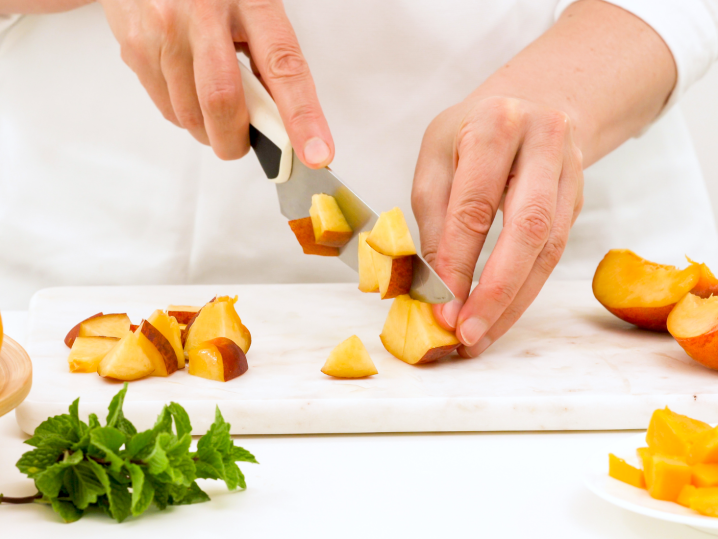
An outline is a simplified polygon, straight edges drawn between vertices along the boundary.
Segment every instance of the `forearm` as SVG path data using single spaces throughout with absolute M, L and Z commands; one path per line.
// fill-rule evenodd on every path
M 94 2 L 94 0 L 0 0 L 0 15 L 9 14 L 28 14 L 51 13 L 66 11 Z
M 521 52 L 477 89 L 472 95 L 478 98 L 495 95 L 511 96 L 543 104 L 562 111 L 570 116 L 575 126 L 575 140 L 583 155 L 583 165 L 588 166 L 610 152 L 632 136 L 636 135 L 660 113 L 676 82 L 677 73 L 671 52 L 657 33 L 643 21 L 627 11 L 599 0 L 583 0 L 570 6 L 551 29 Z

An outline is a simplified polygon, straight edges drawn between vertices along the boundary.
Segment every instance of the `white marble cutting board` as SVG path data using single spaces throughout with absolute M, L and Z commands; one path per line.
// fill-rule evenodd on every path
M 163 404 L 173 399 L 187 408 L 196 433 L 203 433 L 213 419 L 215 405 L 219 405 L 234 434 L 269 434 L 453 431 L 646 429 L 652 410 L 665 406 L 710 422 L 718 422 L 718 373 L 694 363 L 668 335 L 640 331 L 613 317 L 593 298 L 589 282 L 550 282 L 517 325 L 479 359 L 465 360 L 455 354 L 437 363 L 417 367 L 404 364 L 384 350 L 378 337 L 391 301 L 380 301 L 376 294 L 361 294 L 353 284 L 172 286 L 55 288 L 39 291 L 32 300 L 29 320 L 28 349 L 34 364 L 34 383 L 29 397 L 17 410 L 18 425 L 29 434 L 47 416 L 65 412 L 73 399 L 81 395 L 80 414 L 96 413 L 103 419 L 109 399 L 121 386 L 93 374 L 72 374 L 68 370 L 64 335 L 76 322 L 97 312 L 127 312 L 135 323 L 169 304 L 202 304 L 216 295 L 239 295 L 237 309 L 253 336 L 248 373 L 225 384 L 187 375 L 186 369 L 166 378 L 150 378 L 130 383 L 125 408 L 127 416 L 141 428 L 150 427 Z M 380 373 L 368 379 L 342 380 L 327 377 L 319 371 L 332 347 L 354 333 L 363 340 Z

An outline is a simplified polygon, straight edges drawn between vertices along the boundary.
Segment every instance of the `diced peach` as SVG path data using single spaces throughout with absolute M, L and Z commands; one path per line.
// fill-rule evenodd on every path
M 178 305 L 170 305 L 167 309 L 167 315 L 176 319 L 178 323 L 186 325 L 199 311 L 202 308 L 198 306 Z
M 321 193 L 312 196 L 312 203 L 309 212 L 312 223 L 315 240 L 317 244 L 337 248 L 344 246 L 352 237 L 352 229 L 348 224 L 335 198 L 327 194 Z
M 650 448 L 646 447 L 642 447 L 637 449 L 637 453 L 638 457 L 641 461 L 643 471 L 644 475 L 644 481 L 647 488 L 650 488 L 650 483 L 652 479 L 652 470 L 653 458 L 654 452 Z
M 687 458 L 687 462 L 692 465 L 700 463 L 718 463 L 718 428 L 714 428 L 700 433 L 693 440 Z
M 247 372 L 248 366 L 245 354 L 233 340 L 222 337 L 204 342 L 189 350 L 189 374 L 216 381 L 227 382 Z
M 646 488 L 646 486 L 643 471 L 629 464 L 623 459 L 617 457 L 613 454 L 609 454 L 609 476 L 613 477 L 613 478 L 638 488 Z
M 165 337 L 172 347 L 175 353 L 178 369 L 183 369 L 185 366 L 185 360 L 181 337 L 181 332 L 180 327 L 175 317 L 170 316 L 162 310 L 158 309 L 148 318 L 148 322 L 151 324 Z
M 692 484 L 699 488 L 718 487 L 718 464 L 697 464 L 692 467 Z
M 649 493 L 653 498 L 668 501 L 676 501 L 681 491 L 685 485 L 691 484 L 692 473 L 691 468 L 684 461 L 659 454 L 653 454 L 650 469 L 651 476 L 650 481 L 646 481 Z
M 677 499 L 676 503 L 685 507 L 690 508 L 690 500 L 697 490 L 695 486 L 691 485 L 685 485 L 681 490 Z
M 417 254 L 412 238 L 402 211 L 397 206 L 389 211 L 381 213 L 370 234 L 367 238 L 367 244 L 380 254 L 392 257 L 396 257 L 409 256 Z
M 206 341 L 221 337 L 225 337 L 235 342 L 246 355 L 251 345 L 251 334 L 241 320 L 234 307 L 238 297 L 231 298 L 226 296 L 216 298 L 204 306 L 193 321 L 187 328 L 187 335 L 184 348 L 185 352 Z
M 170 375 L 178 369 L 178 364 L 176 355 L 172 346 L 165 336 L 147 320 L 143 320 L 139 328 L 136 332 L 138 335 L 138 344 L 143 350 L 146 356 L 151 360 L 154 365 L 153 376 L 165 377 Z
M 690 508 L 705 516 L 718 517 L 718 488 L 697 488 L 690 496 L 689 502 Z
M 692 443 L 699 434 L 711 429 L 708 424 L 671 411 L 667 406 L 664 410 L 656 410 L 652 416 L 646 437 L 647 445 L 656 453 L 673 456 L 687 457 Z
M 380 299 L 391 299 L 403 294 L 409 294 L 413 280 L 413 257 L 409 256 L 394 258 L 380 254 L 372 249 L 371 253 L 378 282 L 380 295 Z
M 305 254 L 311 255 L 328 256 L 339 256 L 339 249 L 335 247 L 324 246 L 316 243 L 311 217 L 307 217 L 300 219 L 292 220 L 288 223 L 295 235 Z
M 85 373 L 90 373 L 97 372 L 98 365 L 109 351 L 118 343 L 119 339 L 111 337 L 75 337 L 68 359 L 70 372 Z
M 98 367 L 97 371 L 100 376 L 126 381 L 136 380 L 151 375 L 154 371 L 155 367 L 152 361 L 145 353 L 144 349 L 139 345 L 138 341 L 141 333 L 138 331 L 133 333 L 128 332 L 107 355 L 103 358 Z
M 81 323 L 78 334 L 79 337 L 109 337 L 122 338 L 129 332 L 131 323 L 129 317 L 124 313 L 118 314 L 104 314 L 100 316 L 93 317 Z
M 411 306 L 413 301 L 409 295 L 400 295 L 394 299 L 384 324 L 380 338 L 386 350 L 398 359 L 402 359 L 406 338 Z
M 321 370 L 325 375 L 341 378 L 361 378 L 377 374 L 378 372 L 369 354 L 361 340 L 355 334 L 338 345 L 333 349 Z
M 358 263 L 359 285 L 359 291 L 367 293 L 380 292 L 379 285 L 371 249 L 366 242 L 366 238 L 370 232 L 361 232 L 358 237 Z
M 68 348 L 72 348 L 75 340 L 79 334 L 80 327 L 82 323 L 88 320 L 102 316 L 104 314 L 100 312 L 85 319 L 77 324 L 69 331 L 64 340 L 65 343 Z
M 592 285 L 595 297 L 605 308 L 618 317 L 641 328 L 657 331 L 665 331 L 668 315 L 679 300 L 694 288 L 699 281 L 701 270 L 697 264 L 692 264 L 684 270 L 679 270 L 672 266 L 658 264 L 645 260 L 629 250 L 610 250 L 596 269 Z
M 449 354 L 458 348 L 460 343 L 455 334 L 442 328 L 436 321 L 433 315 L 432 305 L 413 299 L 408 322 L 406 341 L 401 359 L 410 364 L 421 364 L 435 361 Z

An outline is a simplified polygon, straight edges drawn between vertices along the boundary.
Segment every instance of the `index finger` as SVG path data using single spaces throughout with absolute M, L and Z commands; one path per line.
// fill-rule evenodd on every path
M 316 93 L 314 82 L 292 27 L 280 3 L 247 3 L 239 13 L 247 35 L 251 55 L 278 108 L 294 150 L 301 161 L 311 168 L 320 168 L 330 164 L 334 155 L 334 143 Z

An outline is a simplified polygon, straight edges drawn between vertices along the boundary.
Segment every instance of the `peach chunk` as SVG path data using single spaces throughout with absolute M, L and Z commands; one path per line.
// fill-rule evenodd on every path
M 372 254 L 372 250 L 365 241 L 370 232 L 361 232 L 358 236 L 358 263 L 359 285 L 359 291 L 367 293 L 380 292 L 379 284 Z
M 167 315 L 170 317 L 174 317 L 179 325 L 185 325 L 191 321 L 194 316 L 198 313 L 201 307 L 197 306 L 179 305 L 169 305 L 167 309 Z
M 718 517 L 718 488 L 698 488 L 689 496 L 689 504 L 690 508 L 705 516 Z
M 163 311 L 158 309 L 146 320 L 155 327 L 168 341 L 174 350 L 178 369 L 183 369 L 185 366 L 185 360 L 181 338 L 181 333 L 180 326 L 175 318 L 170 316 Z
M 325 375 L 341 378 L 361 378 L 377 374 L 378 372 L 369 354 L 361 340 L 355 334 L 338 345 L 333 349 L 321 370 Z
M 413 301 L 409 295 L 400 295 L 394 299 L 384 324 L 380 337 L 382 343 L 387 351 L 397 358 L 402 359 L 408 326 L 410 309 Z
M 143 320 L 139 328 L 136 332 L 138 335 L 138 343 L 154 366 L 153 376 L 165 377 L 170 375 L 178 369 L 177 357 L 172 346 L 166 337 L 154 326 L 148 320 Z
M 131 323 L 129 317 L 124 313 L 119 314 L 105 314 L 91 318 L 81 322 L 78 334 L 79 337 L 91 337 L 96 336 L 122 338 L 129 332 Z
M 682 460 L 659 454 L 654 454 L 650 457 L 652 461 L 650 468 L 651 477 L 646 481 L 649 493 L 653 498 L 668 501 L 676 501 L 683 487 L 691 483 L 692 475 L 691 467 Z
M 681 299 L 669 315 L 667 326 L 670 333 L 690 357 L 703 365 L 712 369 L 718 369 L 718 296 L 714 296 L 703 299 L 696 295 L 689 293 Z
M 128 332 L 117 344 L 102 360 L 98 366 L 97 372 L 100 376 L 119 380 L 128 381 L 139 379 L 151 375 L 155 369 L 155 365 L 151 359 L 146 355 L 145 350 L 139 343 L 140 331 Z
M 702 463 L 718 463 L 718 428 L 713 428 L 697 435 L 693 440 L 687 458 L 687 462 L 692 465 Z
M 189 351 L 189 374 L 217 381 L 226 382 L 247 372 L 248 366 L 245 354 L 235 342 L 227 338 L 219 337 L 200 344 Z
M 367 238 L 367 244 L 380 254 L 392 257 L 397 257 L 408 256 L 417 254 L 411 235 L 402 211 L 397 206 L 389 211 L 381 213 L 370 234 Z
M 653 458 L 654 452 L 650 448 L 646 447 L 642 447 L 637 449 L 637 453 L 638 457 L 641 461 L 644 477 L 644 481 L 648 489 L 650 486 L 650 482 L 652 478 L 652 468 Z
M 120 339 L 111 337 L 78 337 L 74 339 L 71 351 L 68 358 L 69 368 L 70 372 L 85 373 L 90 373 L 97 372 L 98 365 L 108 352 L 117 344 Z
M 64 340 L 65 343 L 68 348 L 72 348 L 75 339 L 78 337 L 81 324 L 86 321 L 98 317 L 103 316 L 102 311 L 78 323 L 69 331 Z
M 711 429 L 708 424 L 676 413 L 667 408 L 654 411 L 650 421 L 646 437 L 646 442 L 653 452 L 671 456 L 686 457 L 695 438 L 700 434 Z
M 690 508 L 690 500 L 697 490 L 695 486 L 691 485 L 685 485 L 680 492 L 678 497 L 675 502 L 685 507 Z
M 638 488 L 646 488 L 646 486 L 643 471 L 629 464 L 623 459 L 617 457 L 613 454 L 609 454 L 609 476 L 613 477 L 613 478 Z
M 709 487 L 718 487 L 718 464 L 697 464 L 692 467 L 692 484 L 698 487 L 706 488 Z
M 321 194 L 316 194 L 312 196 L 312 203 L 309 211 L 316 243 L 320 245 L 339 248 L 345 245 L 352 238 L 352 229 L 347 222 L 335 198 L 332 196 L 323 193 Z
M 692 264 L 682 271 L 672 266 L 658 264 L 645 260 L 629 250 L 610 250 L 599 264 L 593 279 L 593 292 L 597 300 L 608 310 L 618 318 L 642 328 L 654 331 L 666 331 L 666 323 L 669 314 L 677 302 L 699 283 L 700 269 L 697 264 Z
M 205 305 L 187 328 L 187 335 L 184 348 L 185 352 L 206 341 L 220 337 L 225 337 L 235 342 L 246 355 L 251 345 L 251 334 L 241 320 L 235 309 L 236 297 L 232 298 L 225 296 L 216 298 Z
M 372 249 L 371 253 L 378 282 L 380 295 L 380 299 L 390 299 L 409 292 L 413 281 L 413 257 L 409 256 L 394 258 L 380 254 Z
M 316 243 L 311 217 L 307 217 L 300 219 L 292 220 L 288 223 L 295 235 L 305 254 L 311 255 L 328 256 L 339 256 L 339 249 L 335 247 L 324 246 Z
M 690 292 L 702 298 L 707 298 L 713 295 L 718 295 L 718 280 L 705 263 L 698 263 L 686 257 L 690 264 L 698 266 L 700 269 L 699 279 L 697 283 Z

